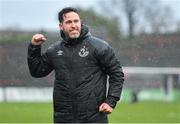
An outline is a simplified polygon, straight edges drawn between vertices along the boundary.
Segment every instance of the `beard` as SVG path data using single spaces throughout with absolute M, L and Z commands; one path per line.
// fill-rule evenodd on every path
M 81 33 L 79 32 L 75 33 L 71 33 L 71 34 L 68 32 L 62 30 L 60 31 L 63 32 L 65 40 L 66 39 L 67 40 L 71 40 L 78 39 L 79 38 Z M 62 38 L 63 37 L 62 32 L 61 34 Z
M 68 34 L 71 39 L 78 38 L 79 38 L 80 35 L 80 31 L 78 30 L 73 30 L 69 32 L 68 33 Z
M 68 36 L 72 39 L 79 38 L 80 34 L 79 33 L 77 34 L 70 35 Z

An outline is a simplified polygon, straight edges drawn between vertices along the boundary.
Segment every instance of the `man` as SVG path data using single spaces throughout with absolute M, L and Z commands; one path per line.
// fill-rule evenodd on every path
M 62 42 L 57 42 L 48 48 L 46 52 L 41 55 L 41 44 L 46 41 L 46 37 L 42 34 L 35 34 L 32 38 L 31 42 L 28 48 L 28 63 L 30 72 L 33 77 L 42 77 L 48 75 L 53 69 L 55 72 L 55 79 L 53 93 L 54 115 L 54 123 L 66 123 L 64 122 L 72 123 L 108 123 L 107 114 L 111 113 L 115 107 L 117 102 L 120 98 L 121 93 L 123 85 L 124 77 L 120 63 L 116 57 L 111 47 L 104 41 L 95 37 L 91 36 L 90 32 L 86 26 L 82 24 L 78 11 L 74 8 L 68 7 L 61 10 L 58 15 L 60 32 L 62 38 Z M 106 91 L 107 87 L 107 79 L 109 79 L 109 84 L 108 91 Z

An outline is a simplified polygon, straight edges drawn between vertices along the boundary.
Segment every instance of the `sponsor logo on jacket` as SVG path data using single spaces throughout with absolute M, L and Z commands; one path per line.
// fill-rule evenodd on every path
M 62 50 L 58 50 L 60 51 L 57 51 L 57 54 L 58 56 L 63 55 L 63 51 Z

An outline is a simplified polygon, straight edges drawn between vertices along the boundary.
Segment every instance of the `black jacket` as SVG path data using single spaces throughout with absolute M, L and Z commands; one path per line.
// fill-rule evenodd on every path
M 53 70 L 55 70 L 55 80 L 53 93 L 54 113 L 54 122 L 107 122 L 107 118 L 106 114 L 99 112 L 98 110 L 101 103 L 104 102 L 108 103 L 111 107 L 115 107 L 116 103 L 120 98 L 121 93 L 123 85 L 124 77 L 120 63 L 114 53 L 112 48 L 104 41 L 95 37 L 91 36 L 87 27 L 83 25 L 80 37 L 77 39 L 72 40 L 65 36 L 63 32 L 61 32 L 61 37 L 64 39 L 60 42 L 57 42 L 48 48 L 46 52 L 41 55 L 41 46 L 35 46 L 30 43 L 28 50 L 28 64 L 30 72 L 33 77 L 42 77 L 47 75 Z M 107 78 L 109 81 L 108 93 L 107 90 Z

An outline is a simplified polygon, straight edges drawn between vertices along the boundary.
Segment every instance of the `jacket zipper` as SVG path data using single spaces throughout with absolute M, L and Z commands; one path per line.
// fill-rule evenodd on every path
M 72 53 L 70 59 L 70 71 L 71 69 L 70 76 L 70 80 L 71 78 L 70 83 L 70 91 L 72 102 L 72 112 L 74 120 L 75 122 L 77 119 L 78 115 L 77 111 L 77 107 L 76 100 L 77 102 L 76 97 L 75 95 L 74 97 L 74 93 L 75 85 L 74 83 L 75 83 L 73 79 L 73 75 L 74 71 L 73 66 L 74 63 L 73 62 L 74 58 L 73 58 L 75 51 L 75 50 L 74 46 L 70 46 L 70 49 L 72 49 Z

